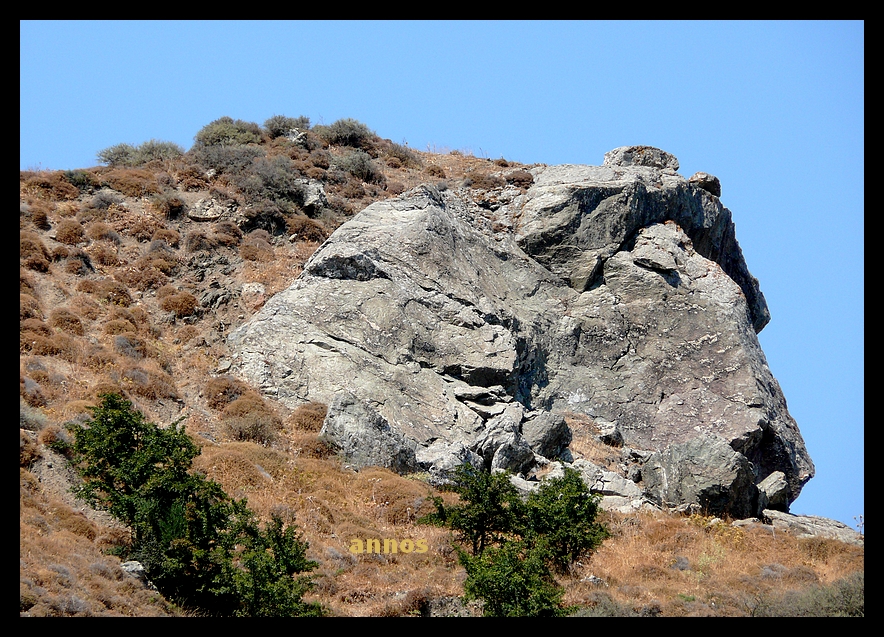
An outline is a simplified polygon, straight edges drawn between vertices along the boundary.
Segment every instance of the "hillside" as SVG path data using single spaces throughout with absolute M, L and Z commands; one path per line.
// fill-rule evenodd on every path
M 318 434 L 328 406 L 317 401 L 289 407 L 229 373 L 231 356 L 227 337 L 294 281 L 311 255 L 341 225 L 371 203 L 396 197 L 423 183 L 440 190 L 457 189 L 487 204 L 501 187 L 527 188 L 533 181 L 529 166 L 457 152 L 420 152 L 377 137 L 361 123 L 348 120 L 311 128 L 307 120 L 273 117 L 262 126 L 225 117 L 202 128 L 188 153 L 160 141 L 102 150 L 105 166 L 58 172 L 20 173 L 20 609 L 23 615 L 170 615 L 189 614 L 119 570 L 119 559 L 107 551 L 126 542 L 128 530 L 69 494 L 76 479 L 54 443 L 69 437 L 63 423 L 83 420 L 103 393 L 126 395 L 149 420 L 163 426 L 180 418 L 202 452 L 194 467 L 251 507 L 265 521 L 274 513 L 296 524 L 310 545 L 308 556 L 320 564 L 311 599 L 324 604 L 332 615 L 359 616 L 477 613 L 456 603 L 465 577 L 445 530 L 415 523 L 432 509 L 432 497 L 457 498 L 430 485 L 419 475 L 404 477 L 382 468 L 352 469 Z M 612 535 L 593 556 L 560 578 L 567 604 L 581 606 L 583 614 L 706 615 L 736 616 L 809 612 L 808 608 L 843 609 L 862 586 L 863 547 L 828 539 L 796 537 L 761 524 L 736 526 L 707 516 L 644 511 L 602 514 Z M 430 549 L 424 554 L 354 555 L 348 551 L 351 538 L 425 539 Z M 572 421 L 572 449 L 603 463 L 608 452 L 589 428 Z M 487 224 L 495 224 L 494 205 L 488 205 Z

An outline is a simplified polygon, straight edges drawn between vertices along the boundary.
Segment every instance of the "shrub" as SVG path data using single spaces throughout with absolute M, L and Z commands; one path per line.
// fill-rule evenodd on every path
M 193 315 L 198 307 L 198 302 L 195 296 L 188 292 L 184 291 L 180 291 L 173 294 L 163 297 L 160 302 L 161 308 L 165 311 L 174 313 L 177 318 L 180 318 Z
M 224 220 L 215 224 L 213 228 L 213 238 L 218 244 L 226 246 L 236 246 L 242 241 L 243 234 L 237 225 L 231 221 Z
M 518 170 L 506 175 L 505 178 L 506 182 L 521 188 L 529 188 L 534 182 L 533 176 L 530 172 L 523 170 Z
M 27 193 L 43 199 L 58 200 L 72 200 L 78 198 L 80 190 L 69 182 L 62 171 L 41 171 L 34 173 L 23 172 L 19 175 L 22 182 L 22 190 Z
M 445 170 L 440 166 L 434 164 L 427 167 L 424 172 L 432 177 L 436 177 L 444 179 L 446 176 Z
M 545 548 L 537 545 L 531 546 L 523 542 L 511 541 L 499 547 L 490 547 L 477 555 L 471 556 L 461 550 L 458 554 L 460 562 L 467 572 L 467 578 L 464 584 L 465 599 L 483 599 L 483 615 L 493 617 L 543 617 L 564 616 L 576 609 L 561 606 L 564 590 L 554 582 L 545 561 Z
M 50 254 L 42 240 L 38 234 L 31 232 L 20 232 L 20 261 L 22 266 L 28 269 L 43 272 L 48 271 L 50 263 Z
M 469 543 L 471 554 L 458 547 L 459 560 L 468 572 L 464 587 L 467 598 L 481 598 L 485 601 L 484 614 L 498 616 L 550 616 L 561 615 L 571 611 L 561 605 L 563 590 L 554 582 L 551 567 L 562 572 L 576 559 L 592 552 L 608 534 L 603 526 L 594 521 L 598 511 L 598 498 L 590 494 L 579 473 L 567 468 L 563 477 L 547 480 L 523 503 L 506 473 L 487 474 L 465 463 L 454 472 L 453 487 L 461 496 L 461 504 L 447 507 L 441 498 L 433 498 L 437 511 L 418 521 L 446 526 L 457 532 L 460 540 Z
M 205 231 L 201 230 L 193 230 L 188 233 L 185 238 L 185 251 L 192 252 L 209 251 L 217 247 L 217 245 L 214 240 L 209 238 Z
M 327 405 L 316 402 L 310 402 L 299 406 L 295 409 L 289 418 L 289 424 L 293 429 L 310 432 L 316 432 L 320 431 L 327 413 Z
M 151 237 L 152 244 L 150 245 L 153 246 L 153 242 L 157 241 L 161 241 L 173 248 L 177 248 L 180 241 L 180 235 L 176 230 L 167 228 L 158 228 Z
M 106 240 L 118 245 L 121 243 L 121 236 L 107 224 L 101 221 L 97 221 L 87 225 L 85 232 L 86 236 L 93 241 Z
M 204 395 L 209 406 L 214 409 L 220 410 L 250 391 L 248 386 L 244 383 L 230 376 L 226 375 L 213 378 L 209 380 L 204 391 Z
M 276 203 L 266 200 L 262 200 L 257 202 L 243 211 L 243 215 L 244 219 L 241 226 L 242 230 L 249 233 L 257 230 L 261 230 L 274 235 L 285 231 L 286 225 L 286 218 L 282 211 Z
M 213 170 L 222 175 L 234 176 L 239 174 L 250 166 L 253 160 L 266 154 L 260 146 L 216 146 L 196 146 L 190 150 L 188 154 L 191 160 L 206 169 Z
M 361 150 L 355 150 L 341 157 L 333 159 L 333 165 L 342 170 L 345 170 L 359 179 L 368 183 L 383 183 L 385 178 L 382 172 L 368 154 Z
M 132 528 L 132 546 L 123 548 L 128 557 L 140 560 L 160 593 L 201 614 L 220 615 L 273 616 L 322 615 L 324 610 L 318 605 L 303 602 L 302 597 L 311 587 L 310 577 L 300 575 L 318 566 L 306 558 L 307 545 L 293 527 L 286 527 L 278 516 L 262 527 L 243 500 L 234 500 L 216 483 L 190 471 L 199 449 L 176 422 L 164 429 L 146 421 L 130 402 L 116 394 L 105 394 L 98 406 L 90 408 L 94 417 L 84 424 L 68 423 L 67 428 L 75 435 L 73 463 L 83 480 L 76 493 L 89 503 L 104 509 Z
M 140 197 L 161 192 L 159 186 L 153 173 L 146 170 L 134 168 L 116 168 L 104 174 L 102 180 L 102 185 L 131 197 Z
M 269 407 L 259 395 L 249 393 L 238 398 L 224 408 L 222 415 L 222 421 L 228 435 L 235 440 L 242 440 L 256 442 L 260 444 L 268 444 L 274 439 L 275 435 L 282 427 L 282 421 Z
M 56 229 L 56 239 L 58 242 L 70 245 L 75 245 L 85 240 L 85 233 L 81 224 L 75 220 L 69 219 L 62 219 L 59 223 Z
M 319 136 L 330 144 L 347 146 L 366 149 L 371 148 L 377 136 L 364 124 L 352 118 L 342 118 L 327 126 L 318 126 L 313 129 Z
M 261 228 L 253 231 L 246 236 L 240 249 L 240 256 L 246 260 L 263 262 L 273 260 L 275 256 L 274 250 L 268 240 L 269 236 L 267 232 Z
M 260 143 L 262 139 L 262 131 L 258 124 L 241 120 L 234 120 L 228 116 L 224 116 L 203 127 L 195 136 L 196 144 L 203 146 L 226 146 L 252 144 Z
M 166 191 L 153 195 L 150 200 L 151 207 L 159 214 L 168 219 L 173 219 L 178 217 L 184 212 L 186 204 L 179 194 L 173 191 Z
M 283 211 L 291 212 L 301 206 L 304 199 L 304 185 L 297 176 L 297 171 L 293 161 L 284 155 L 278 155 L 269 159 L 261 157 L 255 159 L 250 166 L 232 177 L 232 183 L 245 194 L 249 201 L 260 201 L 264 200 L 272 202 Z
M 320 243 L 324 241 L 328 235 L 321 223 L 304 215 L 297 215 L 286 218 L 287 232 L 289 236 L 301 241 L 310 241 Z
M 79 317 L 68 309 L 62 308 L 51 311 L 49 318 L 50 325 L 68 333 L 79 336 L 83 336 L 85 332 L 81 321 Z
M 295 129 L 304 131 L 310 129 L 310 121 L 308 117 L 304 116 L 300 116 L 297 118 L 292 118 L 281 115 L 275 115 L 265 121 L 264 127 L 271 139 L 287 135 Z

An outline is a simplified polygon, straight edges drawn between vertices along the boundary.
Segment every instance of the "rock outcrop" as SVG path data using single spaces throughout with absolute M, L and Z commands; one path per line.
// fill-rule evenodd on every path
M 542 166 L 533 168 L 531 188 L 439 190 L 426 185 L 366 208 L 334 233 L 308 261 L 301 276 L 230 336 L 234 371 L 290 407 L 312 399 L 331 405 L 323 432 L 354 465 L 384 465 L 399 471 L 427 471 L 441 480 L 460 462 L 529 475 L 534 466 L 549 459 L 573 463 L 567 419 L 577 416 L 598 424 L 599 437 L 622 455 L 622 477 L 634 485 L 621 495 L 633 499 L 637 493 L 659 506 L 697 505 L 711 512 L 753 517 L 768 507 L 786 511 L 815 470 L 755 336 L 770 319 L 764 297 L 744 262 L 729 211 L 714 193 L 719 181 L 710 175 L 690 181 L 677 174 L 678 162 L 672 155 L 651 147 L 627 147 L 608 152 L 603 166 Z

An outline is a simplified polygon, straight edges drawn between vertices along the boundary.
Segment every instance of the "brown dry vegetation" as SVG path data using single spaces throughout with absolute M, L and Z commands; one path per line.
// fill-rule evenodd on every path
M 501 159 L 492 161 L 461 152 L 417 152 L 378 138 L 361 146 L 375 164 L 368 183 L 335 167 L 337 159 L 354 150 L 312 137 L 307 150 L 278 137 L 264 146 L 268 160 L 284 156 L 301 175 L 324 181 L 330 207 L 323 211 L 286 210 L 266 204 L 240 229 L 230 217 L 211 222 L 192 221 L 184 212 L 205 197 L 242 206 L 247 202 L 234 177 L 220 173 L 212 176 L 188 155 L 163 164 L 162 169 L 108 168 L 20 173 L 20 264 L 20 611 L 27 615 L 177 615 L 181 611 L 119 570 L 119 560 L 107 551 L 125 540 L 126 530 L 69 495 L 74 476 L 51 446 L 66 434 L 63 423 L 85 417 L 102 392 L 123 392 L 149 420 L 163 425 L 183 416 L 187 431 L 203 448 L 194 465 L 266 519 L 272 512 L 294 521 L 310 544 L 309 557 L 320 563 L 312 599 L 320 600 L 334 616 L 418 615 L 429 599 L 459 596 L 464 576 L 445 530 L 416 524 L 417 517 L 431 511 L 431 496 L 457 497 L 435 491 L 417 476 L 403 477 L 382 469 L 348 470 L 318 435 L 326 406 L 310 402 L 291 412 L 223 371 L 227 334 L 256 312 L 266 298 L 288 287 L 323 240 L 351 215 L 370 203 L 425 183 L 448 187 L 491 188 L 506 182 L 523 188 L 531 184 L 527 167 Z M 826 541 L 801 540 L 760 527 L 740 529 L 702 519 L 660 514 L 604 515 L 612 536 L 593 557 L 562 578 L 568 604 L 589 606 L 612 602 L 632 610 L 656 605 L 663 615 L 745 615 L 771 590 L 829 583 L 863 568 L 863 549 Z M 353 538 L 425 539 L 430 549 L 426 554 L 351 554 L 348 549 Z M 593 438 L 592 424 L 571 418 L 575 452 L 603 465 L 613 461 L 608 449 Z M 248 297 L 239 291 L 246 284 L 262 284 L 264 292 Z M 591 584 L 589 574 L 602 579 L 606 585 Z M 213 161 L 235 160 L 220 154 Z

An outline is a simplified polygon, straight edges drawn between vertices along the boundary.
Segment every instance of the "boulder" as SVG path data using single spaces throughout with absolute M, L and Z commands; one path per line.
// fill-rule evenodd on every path
M 369 463 L 444 476 L 455 460 L 481 461 L 483 468 L 526 473 L 542 458 L 573 459 L 564 418 L 573 413 L 606 424 L 601 440 L 630 452 L 620 477 L 660 505 L 689 504 L 739 516 L 758 515 L 760 485 L 777 471 L 785 482 L 765 497 L 772 507 L 787 510 L 815 469 L 755 335 L 770 319 L 762 292 L 744 262 L 729 210 L 711 193 L 676 174 L 677 159 L 657 148 L 628 147 L 608 153 L 603 166 L 541 166 L 530 169 L 534 182 L 525 192 L 508 187 L 483 191 L 422 186 L 370 206 L 341 226 L 316 252 L 290 287 L 269 299 L 254 316 L 230 335 L 231 370 L 291 408 L 310 400 L 331 405 L 323 431 L 356 464 Z

